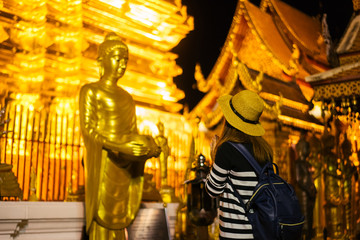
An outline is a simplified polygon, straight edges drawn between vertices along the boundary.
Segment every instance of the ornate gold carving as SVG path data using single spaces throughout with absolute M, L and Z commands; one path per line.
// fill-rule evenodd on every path
M 295 44 L 293 44 L 293 49 L 291 57 L 289 61 L 289 68 L 287 69 L 285 69 L 285 73 L 290 76 L 295 77 L 297 76 L 299 72 L 299 68 L 300 64 L 299 62 L 300 54 L 301 54 L 299 49 L 297 45 Z
M 237 72 L 239 76 L 239 79 L 246 88 L 253 91 L 258 93 L 259 92 L 262 90 L 262 86 L 261 83 L 263 80 L 263 72 L 261 72 L 257 75 L 255 79 L 253 79 L 248 71 L 248 69 L 245 64 L 244 64 L 237 59 L 234 61 L 234 65 L 237 66 Z
M 360 0 L 354 0 L 352 1 L 353 3 L 353 7 L 354 11 L 356 11 L 360 10 Z
M 198 90 L 205 93 L 209 91 L 213 85 L 213 82 L 211 81 L 207 81 L 203 75 L 202 70 L 201 72 L 201 67 L 199 63 L 197 63 L 195 67 L 195 70 L 194 77 L 197 82 L 197 86 Z
M 314 100 L 319 101 L 323 99 L 329 99 L 333 97 L 338 98 L 336 97 L 347 96 L 352 96 L 350 95 L 355 94 L 359 95 L 360 93 L 360 81 L 348 81 L 346 82 L 338 83 L 319 86 L 315 86 L 314 89 Z

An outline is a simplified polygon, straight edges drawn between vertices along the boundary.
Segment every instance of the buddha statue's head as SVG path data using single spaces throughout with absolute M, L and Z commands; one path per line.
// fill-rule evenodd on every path
M 110 31 L 106 36 L 103 42 L 99 45 L 98 54 L 98 62 L 100 66 L 100 77 L 108 77 L 116 79 L 121 78 L 124 74 L 127 66 L 128 56 L 128 48 L 126 45 L 116 33 Z

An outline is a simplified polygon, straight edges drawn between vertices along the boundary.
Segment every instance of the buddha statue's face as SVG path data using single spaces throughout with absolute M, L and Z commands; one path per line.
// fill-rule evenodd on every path
M 127 65 L 128 57 L 128 53 L 122 49 L 118 48 L 116 48 L 109 53 L 111 61 L 111 68 L 113 73 L 116 78 L 120 78 L 124 75 Z
M 105 55 L 104 57 L 102 65 L 102 66 L 104 70 L 103 73 L 103 77 L 109 78 L 116 80 L 120 78 L 124 75 L 127 66 L 128 58 L 128 51 L 123 48 L 115 48 Z

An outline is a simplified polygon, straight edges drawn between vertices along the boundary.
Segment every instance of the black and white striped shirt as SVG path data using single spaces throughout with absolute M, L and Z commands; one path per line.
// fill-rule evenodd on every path
M 206 189 L 209 195 L 213 197 L 220 196 L 219 203 L 220 240 L 249 239 L 254 239 L 252 231 L 252 227 L 247 218 L 244 210 L 236 196 L 234 196 L 232 187 L 227 182 L 227 177 L 231 181 L 242 198 L 245 204 L 249 200 L 257 183 L 258 183 L 257 177 L 252 167 L 240 152 L 227 142 L 225 142 L 218 148 L 213 166 L 206 182 Z M 244 145 L 252 154 L 252 145 L 244 143 Z

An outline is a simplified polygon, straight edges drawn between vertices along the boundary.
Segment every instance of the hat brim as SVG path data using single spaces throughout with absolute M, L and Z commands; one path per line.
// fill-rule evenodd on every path
M 261 125 L 260 123 L 254 124 L 249 123 L 245 122 L 238 117 L 233 111 L 230 106 L 230 101 L 232 97 L 231 95 L 226 95 L 221 97 L 217 100 L 217 101 L 220 107 L 227 122 L 235 128 L 249 135 L 254 136 L 261 136 L 265 134 L 265 130 L 264 129 Z

